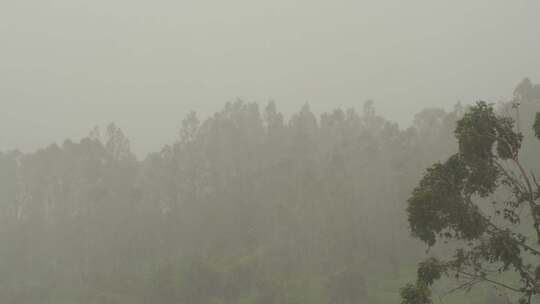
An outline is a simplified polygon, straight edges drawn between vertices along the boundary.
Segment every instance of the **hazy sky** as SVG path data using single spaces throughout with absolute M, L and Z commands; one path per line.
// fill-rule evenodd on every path
M 337 107 L 360 106 L 366 99 L 374 99 L 380 113 L 405 125 L 422 107 L 435 106 L 450 107 L 459 100 L 466 102 L 482 99 L 496 101 L 510 97 L 513 87 L 526 75 L 540 83 L 540 1 L 477 0 L 459 1 L 408 1 L 276 0 L 268 1 L 246 0 L 152 0 L 0 0 L 0 149 L 21 148 L 28 151 L 68 137 L 78 139 L 87 134 L 94 125 L 114 121 L 124 129 L 139 156 L 175 139 L 182 118 L 191 109 L 204 115 L 220 109 L 224 102 L 238 98 L 262 102 L 273 98 L 286 114 L 308 101 L 317 112 Z

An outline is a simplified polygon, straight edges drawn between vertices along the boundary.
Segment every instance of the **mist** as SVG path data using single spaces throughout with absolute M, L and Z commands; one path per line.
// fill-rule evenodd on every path
M 540 8 L 536 1 L 454 1 L 447 3 L 428 1 L 284 1 L 130 1 L 118 0 L 110 1 L 49 0 L 45 1 L 3 1 L 0 5 L 2 47 L 0 51 L 0 102 L 2 106 L 0 128 L 9 130 L 0 139 L 0 148 L 30 151 L 54 141 L 60 142 L 67 137 L 75 139 L 87 135 L 92 126 L 115 121 L 130 135 L 134 151 L 141 157 L 175 139 L 181 118 L 192 110 L 208 116 L 226 102 L 240 99 L 263 103 L 275 99 L 288 114 L 308 102 L 317 113 L 337 107 L 360 106 L 365 100 L 374 100 L 381 114 L 405 126 L 411 125 L 413 114 L 426 107 L 435 106 L 450 109 L 458 101 L 466 103 L 480 99 L 496 102 L 509 98 L 515 84 L 525 76 L 538 79 L 540 43 L 537 38 L 539 23 L 536 13 Z
M 284 1 L 230 1 L 25 0 L 0 2 L 0 303 L 119 304 L 329 304 L 540 303 L 540 172 L 540 76 L 539 1 Z

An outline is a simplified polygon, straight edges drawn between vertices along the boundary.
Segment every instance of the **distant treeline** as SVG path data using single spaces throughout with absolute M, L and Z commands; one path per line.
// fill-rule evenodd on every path
M 307 104 L 287 120 L 272 102 L 261 108 L 258 104 L 239 101 L 226 104 L 222 110 L 202 121 L 193 112 L 184 119 L 177 141 L 139 161 L 130 150 L 129 139 L 113 123 L 102 132 L 97 128 L 79 142 L 67 141 L 27 154 L 16 152 L 0 152 L 0 301 L 4 303 L 183 303 L 187 304 L 234 303 L 278 304 L 287 303 L 386 303 L 397 300 L 398 290 L 385 290 L 385 280 L 399 277 L 413 267 L 422 248 L 409 237 L 404 202 L 426 166 L 455 152 L 454 125 L 465 110 L 459 104 L 450 112 L 439 109 L 425 109 L 416 115 L 412 126 L 404 129 L 378 115 L 372 102 L 366 102 L 359 109 L 335 110 L 316 117 Z M 535 107 L 535 86 L 524 81 L 514 94 L 528 101 L 519 108 Z M 511 102 L 501 106 L 499 110 L 518 115 Z

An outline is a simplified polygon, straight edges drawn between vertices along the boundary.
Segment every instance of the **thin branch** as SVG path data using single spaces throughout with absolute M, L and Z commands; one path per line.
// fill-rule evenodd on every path
M 530 179 L 528 175 L 523 167 L 520 162 L 517 153 L 513 159 L 512 159 L 514 163 L 518 168 L 521 174 L 521 176 L 525 181 L 528 191 L 525 193 L 529 195 L 529 200 L 528 200 L 534 222 L 534 228 L 536 232 L 537 238 L 537 244 L 540 244 L 540 215 L 537 209 L 538 206 L 536 205 L 535 200 L 534 193 Z
M 519 188 L 522 193 L 525 192 L 527 192 L 526 186 L 520 181 L 503 166 L 497 161 L 494 161 L 494 163 L 505 176 Z
M 530 251 L 537 256 L 540 255 L 540 251 L 533 248 L 526 244 L 519 241 L 515 240 L 512 238 L 510 238 L 515 244 L 524 248 Z M 489 226 L 496 230 L 497 232 L 501 233 L 506 231 L 498 227 L 494 224 L 488 219 L 483 215 L 482 215 Z
M 478 209 L 475 208 L 475 212 L 477 212 L 488 226 L 492 228 L 497 232 L 500 233 L 507 233 L 508 231 L 499 227 L 492 222 L 489 217 L 488 217 L 484 214 Z M 518 241 L 513 238 L 509 239 L 516 244 L 518 246 L 520 246 L 525 249 L 530 251 L 533 255 L 540 256 L 540 251 L 535 249 L 523 242 Z M 474 205 L 469 197 L 466 201 L 471 207 L 471 209 Z M 489 234 L 489 231 L 485 231 L 488 232 Z
M 523 290 L 494 280 L 486 277 L 487 276 L 482 276 L 469 273 L 460 270 L 456 271 L 460 274 L 461 274 L 465 275 L 471 278 L 481 280 L 504 288 L 518 293 L 523 293 L 524 291 Z
M 444 293 L 443 296 L 446 296 L 457 291 L 462 289 L 469 288 L 481 282 L 482 281 L 477 278 L 474 278 L 470 281 L 468 281 Z
M 535 184 L 537 188 L 537 191 L 540 192 L 540 185 L 537 180 L 535 175 L 534 172 L 531 171 L 531 174 L 533 181 Z
M 513 160 L 515 164 L 516 164 L 520 171 L 522 176 L 526 183 L 527 187 L 529 191 L 528 192 L 530 195 L 530 199 L 534 204 L 534 201 L 532 185 L 530 181 L 529 177 L 527 174 L 519 161 L 518 157 L 516 156 Z

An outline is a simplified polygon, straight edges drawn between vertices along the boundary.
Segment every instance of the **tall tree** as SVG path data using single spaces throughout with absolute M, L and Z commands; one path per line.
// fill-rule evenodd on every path
M 428 169 L 408 201 L 407 211 L 412 234 L 431 247 L 439 243 L 453 243 L 445 249 L 454 249 L 454 254 L 438 258 L 432 257 L 419 264 L 417 282 L 402 288 L 401 294 L 404 304 L 420 304 L 431 303 L 430 286 L 444 275 L 454 275 L 464 281 L 460 287 L 466 289 L 481 283 L 488 283 L 520 294 L 520 303 L 531 303 L 532 297 L 540 292 L 540 264 L 536 263 L 540 255 L 540 186 L 534 174 L 526 169 L 520 160 L 519 154 L 523 137 L 516 130 L 513 119 L 498 115 L 490 104 L 479 102 L 471 107 L 458 122 L 455 130 L 459 151 L 443 163 L 437 163 Z M 510 272 L 515 276 L 504 276 Z

